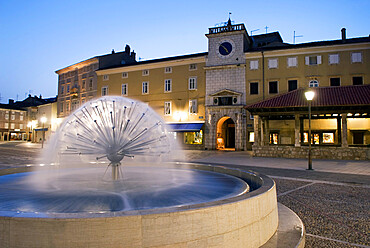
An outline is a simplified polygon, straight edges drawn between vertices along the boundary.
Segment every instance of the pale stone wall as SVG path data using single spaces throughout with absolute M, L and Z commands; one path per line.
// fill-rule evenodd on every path
M 347 148 L 339 147 L 321 147 L 312 147 L 312 158 L 317 159 L 327 159 L 350 160 L 370 160 L 370 148 L 366 147 L 345 147 Z M 308 151 L 308 147 L 279 146 L 274 146 L 253 146 L 253 156 L 260 157 L 272 157 L 295 158 L 307 158 Z

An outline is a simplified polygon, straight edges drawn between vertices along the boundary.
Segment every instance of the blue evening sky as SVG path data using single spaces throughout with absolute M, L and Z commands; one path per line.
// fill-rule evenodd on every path
M 293 43 L 293 31 L 304 37 L 296 38 L 296 43 L 324 40 L 340 39 L 342 26 L 347 29 L 347 37 L 369 36 L 370 30 L 370 0 L 289 0 L 239 1 L 225 0 L 202 1 L 200 0 L 172 1 L 159 0 L 155 1 L 95 0 L 0 0 L 0 103 L 7 103 L 9 98 L 23 100 L 28 94 L 52 97 L 57 94 L 57 70 L 86 59 L 99 55 L 110 53 L 112 49 L 122 51 L 126 43 L 131 46 L 142 60 L 202 52 L 207 51 L 207 40 L 205 36 L 209 28 L 226 21 L 230 11 L 232 20 L 236 23 L 245 23 L 248 32 L 258 29 L 253 35 L 265 33 L 268 25 L 268 32 L 279 31 L 284 41 L 289 43 Z

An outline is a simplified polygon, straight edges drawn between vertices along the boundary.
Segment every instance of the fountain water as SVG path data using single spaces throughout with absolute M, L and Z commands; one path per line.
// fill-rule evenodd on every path
M 206 165 L 164 162 L 173 155 L 179 155 L 179 150 L 173 150 L 175 143 L 166 129 L 163 120 L 145 104 L 127 98 L 107 96 L 86 103 L 65 120 L 49 145 L 44 162 L 51 165 L 52 170 L 20 173 L 0 176 L 0 247 L 27 247 L 174 247 L 193 246 L 197 244 L 217 244 L 217 247 L 241 247 L 248 243 L 253 247 L 258 247 L 263 244 L 275 233 L 278 223 L 278 216 L 275 184 L 270 178 L 245 171 Z M 150 166 L 140 164 L 140 156 L 150 156 Z M 101 180 L 109 167 L 112 171 L 111 180 Z M 133 163 L 124 157 L 135 158 Z M 153 165 L 156 160 L 163 163 Z M 101 164 L 108 165 L 105 169 Z

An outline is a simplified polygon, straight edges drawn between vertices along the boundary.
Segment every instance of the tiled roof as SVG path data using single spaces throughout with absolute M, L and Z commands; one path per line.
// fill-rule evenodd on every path
M 327 87 L 309 88 L 315 92 L 315 96 L 312 102 L 312 107 L 324 107 L 347 106 L 362 106 L 367 105 L 370 109 L 370 85 L 360 85 L 356 86 L 349 86 Z M 251 110 L 266 108 L 279 108 L 302 107 L 307 107 L 307 101 L 304 94 L 307 89 L 301 88 L 284 94 L 282 94 L 272 98 L 249 105 L 244 108 Z

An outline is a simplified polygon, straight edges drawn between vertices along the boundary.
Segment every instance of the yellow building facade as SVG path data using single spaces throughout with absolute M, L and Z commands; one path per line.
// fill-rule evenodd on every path
M 293 45 L 284 43 L 278 32 L 261 35 L 249 36 L 244 24 L 232 25 L 230 20 L 225 26 L 210 28 L 208 35 L 208 52 L 163 58 L 101 68 L 96 69 L 96 97 L 107 95 L 119 95 L 145 102 L 165 119 L 170 129 L 186 148 L 197 149 L 214 149 L 251 150 L 254 142 L 254 116 L 244 108 L 251 104 L 272 98 L 288 92 L 304 88 L 317 87 L 338 87 L 369 84 L 370 76 L 370 37 L 347 38 L 344 28 L 338 40 L 312 42 Z M 363 146 L 370 144 L 368 119 L 349 121 L 348 126 L 364 131 Z M 337 120 L 316 120 L 313 125 L 319 131 L 324 125 L 334 130 L 337 126 Z M 295 125 L 291 120 L 287 126 L 271 120 L 271 126 L 276 130 L 283 130 Z M 294 145 L 294 139 L 278 139 L 278 145 Z M 277 144 L 271 141 L 271 145 Z

